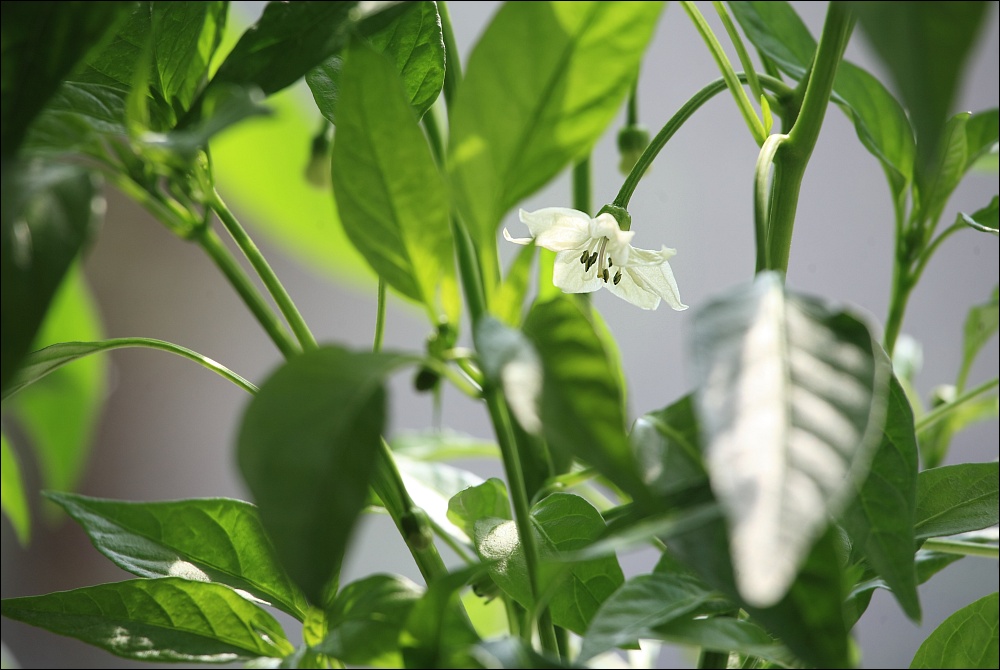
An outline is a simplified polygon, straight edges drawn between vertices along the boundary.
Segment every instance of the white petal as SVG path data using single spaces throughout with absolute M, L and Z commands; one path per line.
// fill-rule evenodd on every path
M 502 233 L 505 240 L 519 245 L 526 246 L 532 243 L 534 238 L 529 237 L 527 238 L 513 238 L 510 234 L 506 228 L 504 228 Z
M 598 290 L 605 283 L 596 276 L 596 269 L 592 266 L 590 271 L 585 273 L 585 266 L 580 261 L 580 254 L 569 251 L 564 251 L 557 254 L 554 266 L 553 277 L 553 284 L 567 293 L 588 293 Z
M 607 282 L 607 287 L 613 294 L 642 309 L 653 310 L 657 308 L 661 300 L 659 296 L 646 288 L 641 277 L 637 278 L 629 268 L 619 269 L 622 273 L 620 281 L 617 285 L 612 281 Z
M 590 234 L 594 239 L 608 238 L 608 243 L 605 251 L 610 254 L 615 264 L 620 265 L 627 265 L 631 249 L 630 243 L 635 234 L 635 231 L 624 231 L 620 229 L 617 221 L 611 214 L 603 213 L 590 222 Z
M 631 266 L 625 269 L 624 274 L 630 276 L 642 289 L 652 292 L 667 302 L 672 309 L 679 311 L 684 310 L 688 307 L 681 302 L 678 288 L 671 269 L 668 262 L 664 261 L 658 265 L 649 265 Z
M 521 222 L 528 226 L 532 236 L 536 237 L 555 225 L 585 226 L 589 226 L 590 218 L 586 213 L 574 209 L 553 207 L 540 209 L 533 212 L 529 212 L 523 209 L 519 209 L 519 218 Z
M 660 251 L 656 251 L 636 248 L 632 247 L 630 258 L 628 265 L 633 266 L 656 266 L 664 264 L 666 261 L 676 255 L 676 250 L 662 246 Z

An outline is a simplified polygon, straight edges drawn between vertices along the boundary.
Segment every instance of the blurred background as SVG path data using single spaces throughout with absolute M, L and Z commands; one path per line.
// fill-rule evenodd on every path
M 593 300 L 618 340 L 628 380 L 631 417 L 666 406 L 690 390 L 686 337 L 692 313 L 711 296 L 753 276 L 752 172 L 758 150 L 729 96 L 720 95 L 702 109 L 669 143 L 639 187 L 630 205 L 636 246 L 656 249 L 661 243 L 679 250 L 671 263 L 689 312 L 643 311 L 600 291 Z M 79 492 L 94 496 L 147 501 L 206 496 L 249 498 L 235 467 L 233 446 L 247 396 L 236 387 L 181 359 L 145 349 L 111 353 L 108 393 Z M 136 205 L 110 190 L 107 220 L 84 265 L 109 337 L 144 336 L 168 340 L 204 353 L 259 384 L 282 359 L 235 294 L 199 249 L 175 237 Z M 299 240 L 309 263 L 290 246 L 277 243 L 283 208 L 314 234 L 340 240 L 328 195 L 264 174 L 253 200 L 240 185 L 240 161 L 302 171 L 308 158 L 310 138 L 320 120 L 305 87 L 283 93 L 274 119 L 257 121 L 222 138 L 219 164 L 220 190 L 248 226 L 320 340 L 370 348 L 376 309 L 374 278 L 349 253 Z M 881 166 L 861 145 L 845 115 L 831 107 L 803 185 L 788 276 L 792 289 L 849 304 L 878 328 L 888 311 L 894 218 Z M 925 400 L 935 385 L 953 382 L 960 362 L 962 327 L 969 306 L 986 301 L 998 280 L 998 239 L 969 230 L 951 237 L 935 257 L 911 300 L 903 331 L 922 345 L 924 364 L 916 385 Z M 954 564 L 921 589 L 924 619 L 920 626 L 908 621 L 889 594 L 879 590 L 855 631 L 865 668 L 907 667 L 921 641 L 950 613 L 998 587 L 997 562 L 970 556 Z M 79 527 L 54 516 L 48 520 L 36 496 L 31 546 L 20 548 L 6 519 L 2 523 L 3 597 L 39 594 L 123 579 L 128 576 L 95 551 Z M 680 8 L 671 4 L 662 18 L 640 76 L 640 121 L 654 132 L 697 90 L 720 75 L 702 41 Z M 3 619 L 2 640 L 23 667 L 128 667 L 136 665 L 91 647 Z M 343 582 L 375 572 L 399 572 L 419 582 L 419 573 L 387 517 L 365 517 L 348 556 Z M 998 22 L 995 2 L 975 46 L 953 112 L 993 108 L 998 102 Z M 416 394 L 405 374 L 392 382 L 390 434 L 429 429 L 434 423 L 430 396 Z M 389 303 L 385 347 L 421 351 L 430 329 L 422 313 L 393 295 Z M 621 184 L 615 138 L 623 113 L 594 150 L 594 211 L 613 198 Z M 442 425 L 480 438 L 491 438 L 486 410 L 456 393 L 444 393 Z M 478 1 L 449 3 L 463 60 L 499 3 Z M 996 460 L 999 426 L 992 420 L 956 437 L 948 462 Z M 943 216 L 946 225 L 959 210 L 974 212 L 997 193 L 997 175 L 972 173 L 957 190 Z M 571 205 L 569 178 L 566 174 L 523 204 L 526 209 Z M 845 56 L 890 84 L 858 29 Z M 968 381 L 971 386 L 998 375 L 996 340 L 982 352 Z M 826 3 L 792 3 L 816 36 L 822 24 Z M 659 660 L 664 667 L 693 667 L 695 656 L 683 649 L 669 649 Z M 620 557 L 627 575 L 650 567 L 655 557 L 641 552 Z M 231 23 L 252 21 L 261 5 L 245 4 L 233 10 Z M 20 452 L 31 492 L 38 489 L 37 469 L 29 453 Z M 484 477 L 501 474 L 494 462 L 463 463 Z M 505 221 L 515 235 L 524 233 L 514 214 Z

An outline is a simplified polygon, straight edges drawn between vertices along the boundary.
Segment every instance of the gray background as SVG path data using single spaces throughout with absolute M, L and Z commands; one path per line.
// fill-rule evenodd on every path
M 594 300 L 619 342 L 629 383 L 632 417 L 664 406 L 690 390 L 684 343 L 692 312 L 711 296 L 753 276 L 751 178 L 757 150 L 730 98 L 722 95 L 707 105 L 673 138 L 631 201 L 636 246 L 654 248 L 663 243 L 680 251 L 671 263 L 689 312 L 643 312 L 602 291 Z M 136 500 L 158 500 L 200 496 L 248 496 L 234 469 L 232 446 L 246 396 L 233 386 L 173 357 L 145 351 L 114 352 L 111 387 L 81 491 L 89 495 Z M 232 291 L 198 249 L 174 238 L 134 204 L 112 193 L 107 224 L 85 265 L 110 337 L 140 335 L 172 340 L 215 358 L 251 379 L 260 382 L 280 357 Z M 880 165 L 862 148 L 845 116 L 832 107 L 803 184 L 788 279 L 794 289 L 842 301 L 882 324 L 888 307 L 892 246 L 892 211 Z M 953 236 L 935 257 L 912 298 L 904 330 L 923 344 L 925 364 L 916 384 L 924 398 L 936 384 L 952 382 L 959 363 L 961 328 L 969 305 L 984 301 L 998 280 L 998 240 L 969 231 Z M 890 596 L 880 591 L 855 631 L 866 667 L 907 667 L 920 641 L 952 611 L 997 588 L 997 563 L 986 559 L 965 558 L 922 587 L 923 626 L 908 622 Z M 2 524 L 3 597 L 37 594 L 127 578 L 125 574 L 100 556 L 74 524 L 36 525 L 30 549 L 20 550 L 6 520 Z M 654 132 L 686 99 L 719 72 L 681 8 L 669 6 L 645 60 L 640 89 L 641 120 Z M 262 238 L 259 242 L 320 340 L 370 347 L 375 308 L 374 285 L 338 285 L 302 267 Z M 25 667 L 124 667 L 134 665 L 77 642 L 3 619 L 3 641 Z M 420 577 L 390 522 L 381 517 L 364 520 L 348 559 L 344 581 L 382 570 Z M 995 5 L 979 39 L 954 111 L 995 107 L 998 99 L 998 25 Z M 409 378 L 393 382 L 392 433 L 431 426 L 431 402 L 411 392 Z M 419 349 L 428 330 L 421 314 L 394 298 L 389 304 L 387 347 Z M 621 183 L 614 140 L 619 118 L 594 153 L 595 208 L 612 199 Z M 997 458 L 998 429 L 996 421 L 970 429 L 955 440 L 949 461 L 983 461 Z M 490 2 L 455 2 L 450 4 L 461 53 L 466 56 L 497 5 Z M 444 426 L 489 438 L 486 411 L 451 392 L 445 397 Z M 997 191 L 996 175 L 971 175 L 957 191 L 943 218 L 982 207 Z M 563 175 L 524 207 L 570 206 L 568 177 Z M 887 81 L 859 31 L 848 48 L 847 57 Z M 969 382 L 975 384 L 997 375 L 998 359 L 995 339 L 980 357 Z M 826 3 L 793 2 L 815 35 L 819 33 Z M 627 573 L 649 568 L 652 556 L 640 552 L 621 558 Z M 668 667 L 693 665 L 691 652 L 672 649 L 660 659 Z M 495 466 L 474 464 L 480 475 L 497 474 Z M 725 42 L 710 6 L 702 8 Z M 514 216 L 507 219 L 512 230 L 521 230 Z

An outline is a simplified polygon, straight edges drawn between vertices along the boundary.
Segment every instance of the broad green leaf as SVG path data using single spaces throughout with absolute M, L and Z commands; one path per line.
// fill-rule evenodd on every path
M 699 391 L 696 406 L 712 488 L 728 521 L 733 565 L 741 595 L 750 604 L 763 608 L 778 602 L 787 591 L 811 547 L 826 526 L 829 514 L 839 514 L 854 494 L 856 484 L 863 481 L 882 432 L 892 366 L 863 323 L 844 311 L 812 299 L 786 292 L 781 276 L 762 272 L 752 284 L 741 286 L 705 305 L 694 317 L 692 348 Z
M 85 153 L 92 156 L 103 157 L 107 151 L 102 139 L 109 137 L 120 138 L 128 137 L 125 122 L 125 98 L 120 90 L 101 84 L 67 81 L 59 88 L 42 111 L 31 128 L 26 141 L 26 149 L 33 154 Z
M 7 402 L 23 428 L 38 459 L 43 487 L 67 490 L 75 487 L 85 468 L 91 441 L 105 395 L 107 361 L 93 358 L 54 372 L 45 379 L 22 391 Z M 70 270 L 56 294 L 35 341 L 36 347 L 64 340 L 101 338 L 102 330 L 94 301 L 84 281 L 81 268 L 76 264 Z M 24 360 L 27 364 L 35 354 L 30 354 Z
M 292 358 L 268 378 L 245 412 L 240 430 L 237 453 L 240 470 L 258 505 L 260 518 L 286 570 L 314 604 L 324 604 L 324 586 L 339 570 L 350 532 L 365 502 L 385 422 L 385 393 L 382 383 L 387 374 L 404 360 L 397 356 L 356 353 L 333 347 L 323 347 Z
M 523 318 L 528 287 L 531 278 L 530 273 L 535 256 L 536 246 L 532 243 L 521 248 L 505 274 L 503 280 L 491 302 L 490 309 L 493 314 L 505 324 L 515 328 L 520 326 Z
M 581 496 L 565 493 L 555 493 L 542 500 L 531 509 L 532 524 L 543 560 L 541 600 L 547 601 L 554 623 L 582 635 L 600 606 L 625 580 L 615 556 L 563 563 L 559 563 L 559 554 L 582 549 L 601 537 L 605 530 L 605 523 L 599 512 Z M 501 589 L 525 607 L 533 606 L 524 556 L 514 522 L 495 518 L 481 520 L 475 523 L 476 548 L 483 560 L 490 563 L 490 574 Z
M 458 493 L 449 501 L 448 510 L 448 518 L 455 524 L 464 530 L 469 537 L 474 537 L 474 528 L 477 521 L 488 518 L 495 518 L 503 520 L 512 520 L 511 511 L 506 485 L 500 480 L 495 478 L 491 478 L 477 486 L 466 489 Z
M 377 273 L 391 286 L 404 295 L 425 305 L 433 323 L 439 321 L 438 300 L 448 305 L 445 293 L 457 294 L 448 201 L 445 185 L 412 109 L 406 99 L 394 66 L 384 57 L 363 46 L 350 48 L 341 82 L 343 96 L 337 111 L 338 123 L 333 147 L 332 174 L 337 207 L 347 235 Z M 449 314 L 450 321 L 456 321 L 458 314 Z
M 42 12 L 37 5 L 22 3 L 3 3 L 0 24 L 2 35 L 2 68 L 0 78 L 2 93 L 2 123 L 0 133 L 0 152 L 5 163 L 17 153 L 30 124 L 72 69 L 104 40 L 112 35 L 131 10 L 129 3 L 113 2 L 67 2 L 47 6 Z
M 385 54 L 394 64 L 403 84 L 407 98 L 420 118 L 438 97 L 443 85 L 445 69 L 445 57 L 442 29 L 436 3 L 428 1 L 406 3 L 399 12 L 385 12 L 374 17 L 365 23 L 361 34 L 366 44 L 378 53 Z M 343 59 L 336 54 L 309 72 L 305 77 L 320 111 L 331 123 L 336 123 L 336 110 L 340 94 L 340 81 Z
M 401 667 L 402 661 L 398 640 L 414 604 L 421 597 L 421 588 L 401 576 L 376 574 L 354 582 L 344 587 L 327 609 L 327 623 L 329 631 L 321 643 L 314 646 L 315 650 L 349 664 L 379 667 Z
M 471 664 L 470 648 L 479 642 L 479 637 L 462 611 L 459 599 L 459 591 L 468 583 L 476 579 L 484 570 L 483 566 L 475 565 L 433 580 L 424 593 L 411 608 L 400 641 L 405 667 L 411 669 L 475 667 Z
M 450 117 L 449 165 L 454 197 L 476 243 L 487 249 L 494 248 L 496 228 L 505 212 L 551 179 L 570 162 L 587 153 L 611 121 L 633 81 L 642 56 L 656 26 L 663 3 L 577 3 L 535 2 L 504 4 L 473 50 Z
M 510 328 L 491 316 L 486 316 L 475 323 L 474 340 L 486 380 L 502 389 L 504 398 L 521 427 L 533 434 L 539 433 L 543 427 L 538 413 L 543 383 L 542 363 L 530 340 L 521 331 Z
M 957 383 L 959 390 L 964 390 L 966 378 L 973 362 L 981 349 L 996 333 L 1000 327 L 1000 286 L 995 286 L 990 298 L 987 302 L 975 306 L 971 308 L 964 324 L 963 355 L 963 360 Z M 995 210 L 999 198 L 995 197 L 990 206 L 994 208 L 994 226 L 996 222 Z
M 963 213 L 959 213 L 958 220 L 973 228 L 982 232 L 987 232 L 996 235 L 1000 234 L 1000 207 L 1000 196 L 994 196 L 990 203 L 984 207 L 970 215 Z
M 26 546 L 30 538 L 31 520 L 19 463 L 17 456 L 12 446 L 7 439 L 6 434 L 0 433 L 0 488 L 0 507 L 9 520 L 21 545 Z
M 921 215 L 925 220 L 934 222 L 938 220 L 947 201 L 964 174 L 969 161 L 966 127 L 971 116 L 969 112 L 962 112 L 949 119 L 942 129 L 939 142 L 939 153 L 935 161 L 931 163 L 925 173 L 920 174 L 918 181 L 918 205 Z
M 534 305 L 525 322 L 524 331 L 533 341 L 542 361 L 544 373 L 541 414 L 544 436 L 554 451 L 586 461 L 634 497 L 646 497 L 647 493 L 626 435 L 621 388 L 605 347 L 592 324 L 576 301 L 566 296 L 560 296 L 552 300 Z
M 835 81 L 833 98 L 852 119 L 859 138 L 865 146 L 884 166 L 896 197 L 899 198 L 906 185 L 912 180 L 916 150 L 912 129 L 903 108 L 881 83 L 867 72 L 845 61 L 840 64 Z M 788 2 L 729 2 L 730 7 L 751 42 L 785 72 L 800 80 L 811 65 L 816 49 L 816 41 Z
M 693 396 L 689 394 L 664 409 L 646 414 L 637 419 L 630 434 L 630 439 L 646 484 L 651 490 L 659 494 L 668 495 L 708 481 L 699 449 L 698 425 L 694 409 Z
M 627 581 L 601 605 L 587 629 L 580 652 L 579 661 L 583 662 L 605 651 L 628 644 L 634 644 L 638 639 L 655 638 L 654 628 L 679 618 L 698 613 L 708 604 L 724 600 L 720 595 L 706 588 L 700 580 L 689 574 L 674 572 L 656 572 L 637 576 Z
M 966 172 L 970 169 L 982 158 L 994 151 L 1000 136 L 1000 110 L 995 108 L 973 113 L 966 126 L 967 156 Z
M 900 383 L 893 377 L 891 383 L 886 417 L 881 441 L 874 455 L 869 474 L 860 486 L 857 497 L 843 516 L 843 523 L 853 542 L 879 575 L 883 577 L 906 614 L 914 621 L 919 621 L 921 613 L 914 560 L 914 531 L 918 462 L 918 453 L 912 410 Z
M 482 478 L 468 471 L 447 463 L 422 461 L 402 454 L 395 454 L 394 459 L 408 493 L 414 504 L 426 513 L 430 521 L 461 544 L 471 548 L 471 535 L 449 519 L 449 501 L 463 490 L 482 484 Z
M 97 549 L 119 567 L 140 577 L 150 578 L 171 576 L 206 582 L 216 582 L 247 593 L 302 620 L 308 608 L 305 598 L 280 566 L 270 539 L 265 532 L 255 508 L 247 502 L 225 498 L 195 499 L 166 502 L 129 502 L 101 499 L 65 493 L 47 493 L 49 498 L 64 508 L 84 529 Z
M 940 148 L 942 131 L 952 107 L 954 95 L 960 84 L 967 56 L 981 25 L 987 2 L 925 2 L 919 3 L 857 2 L 852 4 L 862 30 L 889 70 L 910 113 L 918 141 L 919 167 L 926 168 L 935 160 Z
M 998 483 L 1000 476 L 997 461 L 983 463 L 969 463 L 939 467 L 922 471 L 918 477 L 915 537 L 919 540 L 986 528 L 1000 521 Z
M 525 641 L 516 637 L 509 636 L 481 642 L 471 650 L 471 654 L 484 668 L 518 669 L 522 668 L 545 669 L 556 669 L 574 667 L 565 664 L 559 660 L 542 654 L 536 651 Z
M 757 657 L 780 667 L 798 667 L 802 664 L 785 646 L 771 637 L 764 629 L 750 621 L 742 620 L 729 617 L 712 617 L 703 619 L 679 619 L 657 626 L 654 630 L 655 638 L 674 643 L 699 647 L 713 651 L 743 654 Z
M 200 662 L 221 663 L 265 657 L 281 658 L 295 651 L 276 620 L 269 614 L 225 586 L 176 578 L 143 579 L 113 583 L 38 596 L 6 599 L 1 602 L 4 616 L 87 642 L 119 656 L 136 660 L 183 663 Z
M 911 663 L 910 668 L 996 668 L 1000 663 L 1000 621 L 998 617 L 998 605 L 1000 598 L 996 592 L 978 600 L 952 614 L 922 643 Z
M 922 460 L 926 468 L 937 468 L 947 455 L 952 437 L 975 423 L 1000 417 L 1000 398 L 996 395 L 983 395 L 954 407 L 943 417 L 932 425 L 925 428 L 918 433 Z M 935 388 L 932 395 L 934 408 L 955 400 L 957 396 L 956 386 L 943 385 Z
M 80 168 L 68 166 L 20 166 L 4 164 L 2 175 L 2 196 L 0 200 L 0 234 L 2 238 L 2 261 L 0 265 L 0 373 L 0 388 L 5 388 L 34 341 L 51 302 L 66 273 L 85 241 L 90 238 L 104 211 L 105 203 L 99 195 L 95 178 Z

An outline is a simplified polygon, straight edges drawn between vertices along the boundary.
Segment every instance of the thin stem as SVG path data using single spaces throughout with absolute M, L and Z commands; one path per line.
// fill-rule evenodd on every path
M 373 352 L 380 352 L 382 348 L 385 324 L 386 310 L 386 285 L 381 276 L 378 281 L 377 304 L 377 308 L 375 330 L 373 345 Z
M 732 66 L 721 45 L 703 16 L 693 2 L 680 2 L 701 35 L 717 63 L 723 76 L 750 131 L 759 146 L 763 143 L 767 135 L 762 122 L 755 111 Z
M 747 76 L 747 82 L 755 98 L 758 102 L 764 95 L 754 67 L 743 41 L 732 20 L 724 4 L 717 0 L 713 0 L 712 4 L 720 18 L 738 55 L 741 64 Z
M 775 156 L 781 144 L 788 139 L 788 135 L 774 134 L 767 138 L 761 148 L 755 167 L 754 179 L 755 183 L 754 198 L 756 256 L 756 272 L 760 272 L 768 267 L 768 246 L 767 241 L 768 235 L 769 197 L 770 175 Z
M 933 425 L 961 406 L 992 390 L 1000 385 L 1000 378 L 995 378 L 963 393 L 950 402 L 937 406 L 915 422 L 915 431 L 919 434 Z
M 688 100 L 668 121 L 651 141 L 638 160 L 623 184 L 612 204 L 626 209 L 637 185 L 656 157 L 670 139 L 697 110 L 715 96 L 727 89 L 726 79 L 720 78 L 709 83 Z M 793 90 L 778 79 L 767 76 L 760 76 L 761 85 L 781 97 L 792 96 Z M 738 72 L 737 77 L 743 82 L 747 75 Z
M 626 116 L 626 125 L 630 126 L 634 126 L 638 125 L 638 103 L 637 99 L 638 91 L 638 72 L 636 78 L 631 87 L 627 103 Z M 584 211 L 588 210 L 580 210 Z
M 573 165 L 572 172 L 572 195 L 573 209 L 590 214 L 592 204 L 591 167 L 591 159 L 589 155 Z
M 944 553 L 1000 559 L 1000 547 L 994 545 L 955 540 L 949 540 L 936 538 L 926 540 L 922 546 L 923 549 Z
M 443 154 L 444 148 L 444 140 L 440 128 L 439 108 L 436 104 L 426 112 L 421 120 L 424 126 L 434 158 L 438 166 L 443 167 L 445 158 Z
M 449 110 L 453 103 L 459 83 L 462 78 L 462 69 L 461 60 L 455 39 L 447 3 L 442 0 L 437 3 L 439 15 L 441 19 L 446 58 L 446 66 L 444 86 L 445 99 Z
M 224 226 L 247 258 L 281 311 L 299 342 L 303 350 L 315 349 L 317 345 L 314 337 L 288 293 L 256 245 L 223 201 L 217 191 L 213 190 L 209 197 L 208 206 L 218 215 Z

